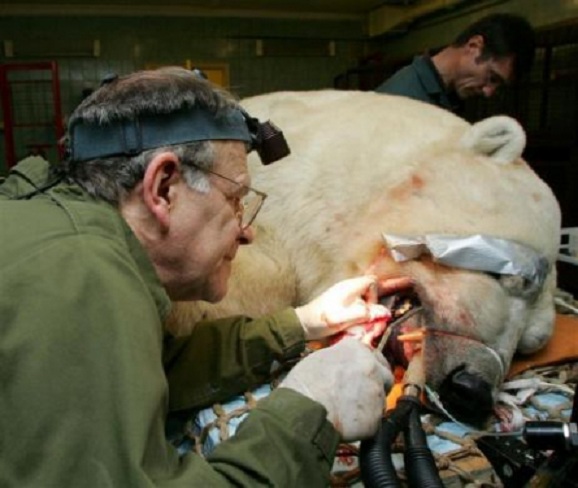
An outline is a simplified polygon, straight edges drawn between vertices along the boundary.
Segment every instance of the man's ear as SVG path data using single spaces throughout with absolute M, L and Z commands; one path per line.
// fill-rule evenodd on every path
M 484 49 L 485 43 L 484 37 L 481 35 L 474 35 L 467 41 L 466 45 L 468 49 L 474 52 L 476 58 L 482 54 Z
M 143 179 L 143 200 L 148 209 L 158 222 L 163 230 L 168 229 L 170 222 L 170 213 L 175 195 L 175 185 L 181 180 L 180 163 L 178 157 L 172 152 L 167 151 L 160 153 L 153 158 L 147 167 Z

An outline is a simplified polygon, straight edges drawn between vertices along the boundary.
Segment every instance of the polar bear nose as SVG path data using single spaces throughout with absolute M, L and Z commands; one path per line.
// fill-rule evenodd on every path
M 451 415 L 465 423 L 476 426 L 482 426 L 492 413 L 493 405 L 492 389 L 489 383 L 483 379 L 480 375 L 473 372 L 466 371 L 464 364 L 448 375 L 440 387 L 439 393 L 441 402 Z

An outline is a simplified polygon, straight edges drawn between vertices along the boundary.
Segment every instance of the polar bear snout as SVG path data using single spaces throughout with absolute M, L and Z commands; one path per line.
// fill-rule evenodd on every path
M 477 338 L 454 333 L 458 326 L 444 327 L 433 324 L 428 325 L 423 346 L 423 354 L 427 385 L 430 390 L 436 393 L 441 403 L 438 408 L 447 411 L 457 420 L 481 428 L 491 415 L 497 390 L 504 377 L 504 363 L 497 351 Z
M 457 368 L 448 375 L 442 383 L 439 389 L 440 400 L 450 414 L 461 421 L 474 426 L 482 426 L 492 412 L 493 404 L 492 387 L 480 374 L 466 370 L 465 364 Z

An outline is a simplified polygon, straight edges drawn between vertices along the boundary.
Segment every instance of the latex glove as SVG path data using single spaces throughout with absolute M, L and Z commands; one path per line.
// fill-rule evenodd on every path
M 327 411 L 327 418 L 339 433 L 344 441 L 359 440 L 373 436 L 376 432 L 383 412 L 386 392 L 390 390 L 394 380 L 389 365 L 381 353 L 375 352 L 354 338 L 346 338 L 335 345 L 319 350 L 302 359 L 289 373 L 279 386 L 292 389 L 323 405 Z
M 368 275 L 338 282 L 312 301 L 295 309 L 304 330 L 306 340 L 320 339 L 334 334 L 353 325 L 381 319 L 388 320 L 391 312 L 384 306 L 377 303 L 379 294 L 388 294 L 411 285 L 411 280 L 407 278 L 399 278 L 378 282 L 376 276 Z

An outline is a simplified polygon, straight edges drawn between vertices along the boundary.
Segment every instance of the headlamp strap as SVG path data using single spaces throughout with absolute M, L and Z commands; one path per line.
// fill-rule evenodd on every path
M 192 109 L 188 108 L 166 114 L 143 115 L 132 120 L 120 120 L 105 124 L 78 122 L 70 126 L 70 153 L 72 161 L 82 161 L 119 155 L 135 155 L 147 149 L 207 140 L 240 140 L 252 145 L 253 139 L 241 110 L 232 109 L 222 116 L 217 117 L 207 110 L 197 107 Z

